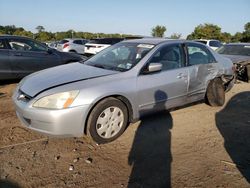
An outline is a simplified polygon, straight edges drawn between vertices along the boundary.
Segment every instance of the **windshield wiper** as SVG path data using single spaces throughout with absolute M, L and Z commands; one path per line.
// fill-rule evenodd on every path
M 106 68 L 102 65 L 98 64 L 90 64 L 88 65 L 93 66 L 99 68 L 105 69 Z

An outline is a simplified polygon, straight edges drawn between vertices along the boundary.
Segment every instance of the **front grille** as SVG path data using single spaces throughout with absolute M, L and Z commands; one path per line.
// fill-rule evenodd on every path
M 31 119 L 25 118 L 23 116 L 23 118 L 28 125 L 32 124 L 31 123 Z

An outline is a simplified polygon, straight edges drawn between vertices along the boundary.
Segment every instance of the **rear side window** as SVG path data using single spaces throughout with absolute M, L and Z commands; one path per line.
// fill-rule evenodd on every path
M 82 41 L 80 40 L 74 40 L 73 43 L 76 44 L 82 45 Z
M 65 40 L 61 40 L 59 43 L 59 44 L 63 44 L 68 42 L 70 41 L 63 39 Z
M 206 64 L 215 62 L 215 59 L 211 53 L 203 46 L 196 44 L 188 44 L 187 47 L 188 53 L 189 65 Z

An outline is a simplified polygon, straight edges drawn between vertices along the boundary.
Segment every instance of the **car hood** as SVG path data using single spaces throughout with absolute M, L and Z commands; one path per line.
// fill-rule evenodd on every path
M 237 63 L 246 61 L 250 61 L 250 56 L 246 56 L 236 55 L 223 55 L 222 53 L 223 56 L 228 58 L 232 60 L 233 63 Z
M 117 71 L 115 71 L 107 70 L 90 66 L 79 63 L 72 63 L 70 64 L 64 65 L 51 68 L 40 71 L 32 74 L 24 78 L 20 83 L 19 89 L 23 92 L 31 97 L 33 97 L 46 90 L 62 85 L 80 81 L 99 77 L 117 73 Z

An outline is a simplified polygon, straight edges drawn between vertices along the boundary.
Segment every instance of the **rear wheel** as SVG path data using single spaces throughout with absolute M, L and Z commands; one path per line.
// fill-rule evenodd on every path
M 225 102 L 225 89 L 222 80 L 219 78 L 214 78 L 208 85 L 206 95 L 206 103 L 211 106 L 222 106 Z
M 124 103 L 119 100 L 115 98 L 110 97 L 103 100 L 97 104 L 91 112 L 89 116 L 87 124 L 88 127 L 88 131 L 94 141 L 100 144 L 110 142 L 114 140 L 120 136 L 124 131 L 128 123 L 128 112 L 126 107 Z

